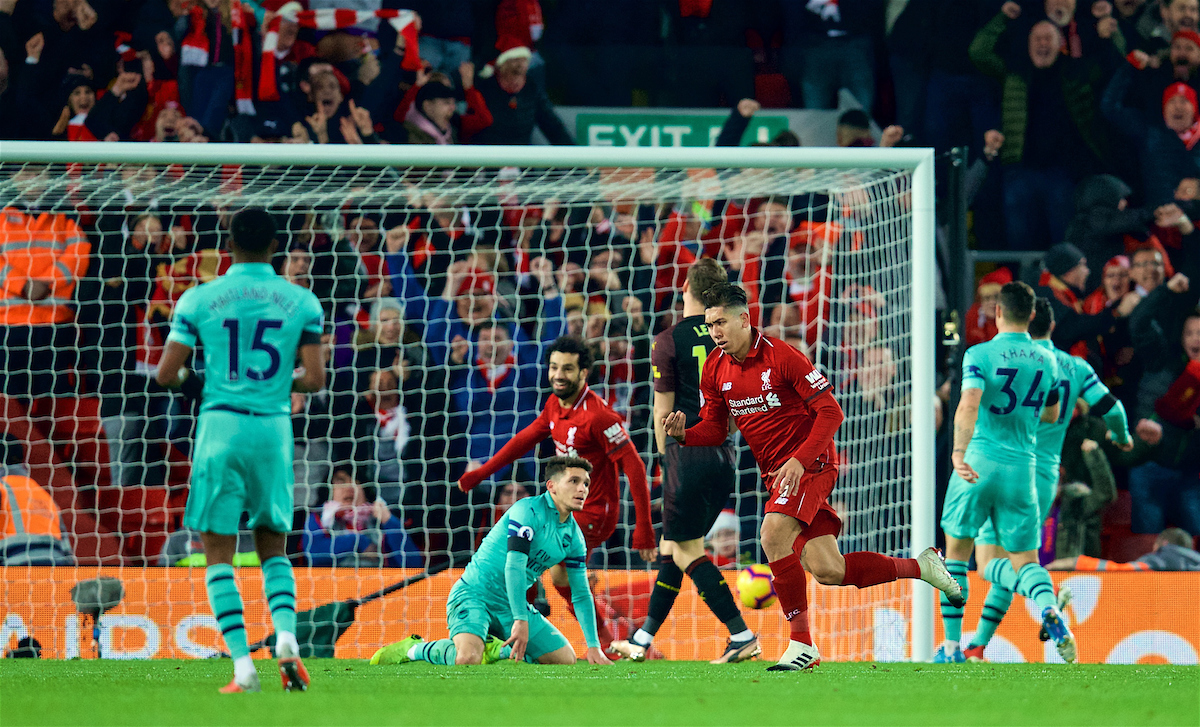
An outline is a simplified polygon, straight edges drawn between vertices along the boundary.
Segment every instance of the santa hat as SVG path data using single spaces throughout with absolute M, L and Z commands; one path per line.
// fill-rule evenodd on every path
M 1103 270 L 1105 273 L 1114 268 L 1122 268 L 1126 270 L 1131 270 L 1131 260 L 1125 255 L 1116 255 L 1109 259 L 1104 265 Z
M 123 63 L 129 63 L 137 60 L 137 52 L 131 45 L 133 38 L 131 34 L 123 31 L 117 31 L 115 34 L 115 50 Z
M 469 274 L 464 277 L 456 292 L 456 297 L 466 294 L 473 294 L 480 293 L 489 294 L 493 292 L 494 288 L 494 279 L 492 275 L 476 270 L 472 270 Z
M 532 50 L 513 38 L 507 41 L 502 41 L 497 44 L 502 50 L 493 61 L 485 65 L 478 75 L 483 78 L 487 78 L 493 75 L 496 69 L 511 60 L 524 59 L 528 60 L 532 58 Z
M 979 296 L 986 296 L 997 295 L 1004 285 L 1013 281 L 1013 276 L 1011 270 L 1006 267 L 1002 267 L 982 277 L 978 283 L 977 290 Z
M 1169 101 L 1175 97 L 1182 96 L 1191 104 L 1193 111 L 1193 121 L 1200 115 L 1200 107 L 1197 102 L 1197 95 L 1195 90 L 1188 84 L 1181 82 L 1176 82 L 1167 87 L 1163 95 L 1162 101 L 1164 115 L 1166 111 L 1166 106 Z
M 733 509 L 727 509 L 722 510 L 718 515 L 712 527 L 704 538 L 710 540 L 720 531 L 725 530 L 739 531 L 739 520 Z
M 1200 33 L 1194 30 L 1187 28 L 1183 28 L 1174 33 L 1172 37 L 1172 41 L 1179 39 L 1185 39 L 1200 47 Z

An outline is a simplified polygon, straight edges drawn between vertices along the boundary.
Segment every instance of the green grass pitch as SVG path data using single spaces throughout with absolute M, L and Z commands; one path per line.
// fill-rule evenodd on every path
M 307 693 L 283 694 L 272 661 L 257 661 L 264 686 L 263 694 L 221 695 L 216 692 L 233 673 L 229 660 L 136 662 L 0 660 L 0 725 L 285 725 L 292 727 L 331 725 L 790 725 L 1181 725 L 1200 726 L 1200 668 L 1179 666 L 1031 665 L 824 664 L 814 673 L 766 673 L 764 661 L 723 667 L 694 662 L 621 663 L 610 667 L 546 667 L 509 663 L 487 666 L 448 668 L 418 664 L 378 667 L 352 660 L 308 660 L 313 686 Z

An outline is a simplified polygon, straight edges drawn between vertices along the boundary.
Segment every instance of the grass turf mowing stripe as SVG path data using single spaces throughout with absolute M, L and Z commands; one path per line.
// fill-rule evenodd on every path
M 361 660 L 306 660 L 313 687 L 304 694 L 282 694 L 271 660 L 256 661 L 265 688 L 262 694 L 220 695 L 215 691 L 229 680 L 232 670 L 229 660 L 75 661 L 2 660 L 0 667 L 0 725 L 312 725 L 635 725 L 956 725 L 1195 725 L 1200 723 L 1200 668 L 1167 666 L 830 663 L 811 673 L 766 673 L 767 661 L 717 667 L 703 662 L 653 662 L 599 666 L 541 667 L 510 662 L 480 667 L 439 667 L 423 664 L 371 667 Z

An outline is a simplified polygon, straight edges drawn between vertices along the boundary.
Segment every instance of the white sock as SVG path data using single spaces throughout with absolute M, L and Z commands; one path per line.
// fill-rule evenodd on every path
M 653 635 L 642 629 L 639 629 L 633 636 L 631 640 L 636 645 L 647 648 L 651 645 L 654 637 Z
M 250 655 L 239 657 L 234 660 L 234 678 L 237 683 L 244 684 L 257 678 L 257 673 Z
M 408 650 L 406 655 L 409 660 L 415 660 L 417 655 L 417 651 L 425 642 L 419 642 L 415 644 Z
M 953 653 L 959 646 L 959 641 L 946 639 L 943 643 L 943 647 L 946 653 L 949 654 Z
M 285 631 L 279 631 L 276 635 L 276 641 L 275 650 L 277 656 L 284 652 L 290 656 L 299 656 L 299 649 L 297 640 L 294 633 Z
M 735 642 L 746 642 L 756 637 L 751 630 L 747 629 L 735 634 L 731 634 L 731 640 Z

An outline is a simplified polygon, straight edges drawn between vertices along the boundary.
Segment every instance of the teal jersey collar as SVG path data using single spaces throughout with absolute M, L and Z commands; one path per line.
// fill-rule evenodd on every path
M 236 263 L 231 266 L 226 273 L 226 275 L 245 275 L 258 277 L 275 276 L 276 274 L 274 268 L 270 263 L 253 262 L 251 263 Z
M 1050 339 L 1033 339 L 1034 343 L 1050 350 L 1054 350 L 1056 348 Z
M 1027 332 L 1003 332 L 996 335 L 993 340 L 1016 340 L 1033 341 Z

